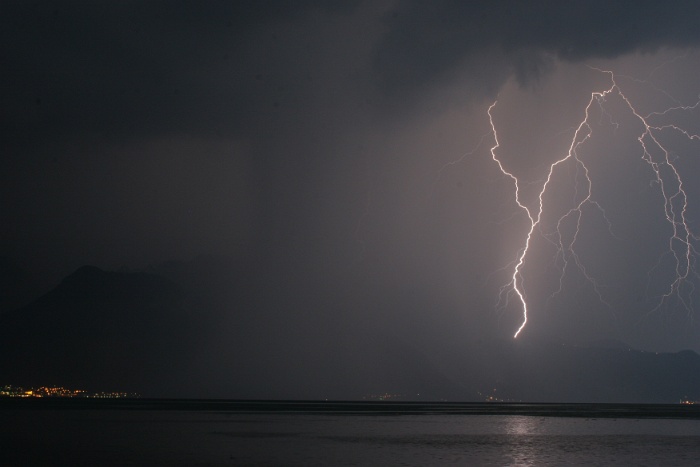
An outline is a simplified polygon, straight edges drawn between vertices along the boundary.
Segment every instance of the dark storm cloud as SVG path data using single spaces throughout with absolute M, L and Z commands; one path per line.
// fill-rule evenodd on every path
M 290 27 L 306 14 L 350 15 L 358 11 L 359 2 L 271 1 L 259 2 L 71 2 L 3 3 L 0 13 L 3 46 L 0 53 L 4 68 L 0 81 L 3 105 L 0 115 L 2 138 L 6 143 L 83 132 L 99 133 L 112 138 L 167 132 L 235 132 L 247 124 L 251 113 L 299 98 L 300 79 L 312 77 L 318 49 L 325 47 L 320 22 L 301 32 Z M 614 56 L 639 49 L 651 50 L 661 46 L 682 46 L 696 43 L 700 35 L 695 23 L 700 7 L 696 2 L 579 2 L 459 1 L 427 2 L 403 1 L 386 10 L 365 10 L 368 32 L 382 15 L 384 31 L 375 46 L 373 71 L 361 69 L 367 65 L 358 61 L 358 80 L 376 80 L 383 94 L 408 97 L 444 80 L 465 64 L 473 95 L 494 94 L 509 75 L 515 72 L 522 82 L 538 75 L 554 56 L 568 60 Z M 338 31 L 342 41 L 361 42 L 367 31 Z
M 597 0 L 581 2 L 540 0 L 534 1 L 505 0 L 424 2 L 419 0 L 406 0 L 398 3 L 384 18 L 387 31 L 378 46 L 375 64 L 385 89 L 391 92 L 420 89 L 431 81 L 448 75 L 461 66 L 468 66 L 471 78 L 491 93 L 495 92 L 507 76 L 515 72 L 522 83 L 537 76 L 552 57 L 571 61 L 593 58 L 609 58 L 638 50 L 651 51 L 663 46 L 682 47 L 697 44 L 700 38 L 697 20 L 700 15 L 700 3 L 691 0 L 667 2 L 653 1 L 619 1 Z
M 79 132 L 102 132 L 134 135 L 145 132 L 220 129 L 227 124 L 239 123 L 254 106 L 260 105 L 260 93 L 270 91 L 259 83 L 271 69 L 254 69 L 259 60 L 249 48 L 250 35 L 260 27 L 278 21 L 289 21 L 307 12 L 346 13 L 352 10 L 355 2 L 333 2 L 306 1 L 296 2 L 263 1 L 256 2 L 39 2 L 29 5 L 25 2 L 5 2 L 0 9 L 0 23 L 3 45 L 0 52 L 4 70 L 0 79 L 3 103 L 0 118 L 3 141 L 8 141 Z M 280 53 L 275 50 L 268 50 L 273 58 Z M 225 80 L 215 81 L 217 75 L 227 76 Z M 223 107 L 230 111 L 224 113 L 213 109 Z M 284 37 L 272 37 L 272 41 L 284 41 Z

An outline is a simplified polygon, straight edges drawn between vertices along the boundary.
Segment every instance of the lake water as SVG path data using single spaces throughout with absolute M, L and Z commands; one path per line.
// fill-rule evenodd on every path
M 691 466 L 700 463 L 700 419 L 564 417 L 529 415 L 431 413 L 385 414 L 362 413 L 199 410 L 111 408 L 106 409 L 24 408 L 0 408 L 0 466 L 47 465 L 264 466 L 354 466 L 377 465 L 417 466 L 436 465 L 515 466 L 582 465 Z

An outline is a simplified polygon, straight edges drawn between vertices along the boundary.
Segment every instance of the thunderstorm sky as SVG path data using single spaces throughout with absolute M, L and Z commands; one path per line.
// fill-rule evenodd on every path
M 0 76 L 0 253 L 29 271 L 44 291 L 80 266 L 90 264 L 109 270 L 143 270 L 169 261 L 224 260 L 243 281 L 214 283 L 222 314 L 210 337 L 226 361 L 226 337 L 236 335 L 275 372 L 284 372 L 285 362 L 265 357 L 266 349 L 285 347 L 291 358 L 312 360 L 322 353 L 347 362 L 368 357 L 372 336 L 398 343 L 443 362 L 456 362 L 454 349 L 491 339 L 510 339 L 522 322 L 521 305 L 508 286 L 531 223 L 516 203 L 513 180 L 501 172 L 490 151 L 496 144 L 489 119 L 489 106 L 500 144 L 495 151 L 506 170 L 520 180 L 522 203 L 534 209 L 551 164 L 566 155 L 593 94 L 611 87 L 611 75 L 637 111 L 658 126 L 673 125 L 700 134 L 700 35 L 698 2 L 400 1 L 306 2 L 3 2 L 0 11 L 2 72 Z M 571 343 L 618 340 L 648 351 L 700 350 L 695 240 L 691 238 L 690 271 L 675 295 L 660 300 L 676 280 L 673 252 L 681 249 L 666 218 L 660 186 L 638 140 L 644 127 L 616 92 L 592 104 L 587 122 L 591 137 L 577 149 L 581 162 L 559 166 L 543 199 L 544 210 L 519 275 L 529 306 L 529 321 L 521 337 Z M 690 233 L 700 235 L 700 141 L 667 126 L 657 134 L 682 179 L 687 201 L 684 217 Z M 587 173 L 594 202 L 582 205 L 578 235 L 574 233 L 577 216 L 562 217 L 585 197 Z M 318 360 L 316 370 L 333 364 Z

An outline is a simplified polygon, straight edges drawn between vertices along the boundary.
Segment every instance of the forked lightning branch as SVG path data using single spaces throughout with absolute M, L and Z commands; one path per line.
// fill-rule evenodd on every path
M 665 253 L 672 258 L 674 274 L 665 286 L 665 291 L 659 296 L 653 309 L 658 309 L 673 295 L 688 312 L 692 311 L 693 279 L 698 277 L 695 268 L 698 237 L 691 232 L 688 221 L 689 200 L 684 184 L 685 179 L 672 152 L 663 141 L 662 135 L 669 133 L 693 142 L 700 142 L 700 137 L 678 124 L 667 122 L 670 117 L 693 111 L 700 106 L 700 101 L 691 106 L 680 105 L 644 115 L 639 111 L 619 86 L 612 71 L 593 69 L 609 77 L 609 88 L 592 92 L 587 104 L 582 111 L 582 118 L 576 128 L 565 153 L 548 167 L 535 202 L 526 204 L 522 196 L 523 181 L 499 159 L 498 100 L 489 106 L 488 115 L 495 144 L 489 152 L 502 173 L 512 180 L 515 203 L 528 219 L 529 224 L 517 251 L 508 282 L 501 287 L 499 294 L 499 305 L 505 306 L 510 298 L 516 298 L 523 316 L 521 322 L 514 335 L 515 339 L 525 328 L 531 311 L 523 273 L 531 253 L 533 238 L 541 233 L 541 223 L 547 207 L 545 198 L 558 176 L 563 176 L 563 168 L 572 163 L 582 176 L 582 185 L 576 188 L 582 195 L 570 205 L 556 223 L 556 230 L 552 240 L 564 262 L 562 275 L 571 261 L 581 271 L 582 275 L 589 281 L 599 298 L 604 300 L 595 278 L 588 273 L 585 266 L 585 256 L 577 250 L 577 237 L 583 221 L 583 207 L 594 207 L 605 217 L 603 207 L 593 198 L 591 172 L 578 153 L 594 135 L 590 117 L 596 105 L 604 112 L 606 104 L 615 99 L 621 104 L 630 117 L 640 123 L 641 132 L 636 136 L 640 158 L 649 166 L 651 180 L 657 188 L 664 207 L 659 214 L 659 221 L 668 225 L 668 242 Z M 573 237 L 563 235 L 562 226 L 567 221 L 575 226 Z

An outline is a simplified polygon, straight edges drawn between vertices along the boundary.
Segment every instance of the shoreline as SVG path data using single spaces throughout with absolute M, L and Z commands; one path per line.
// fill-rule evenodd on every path
M 265 413 L 278 414 L 385 415 L 514 415 L 548 417 L 627 418 L 700 419 L 700 405 L 680 404 L 594 403 L 532 403 L 510 402 L 408 402 L 386 401 L 327 401 L 305 400 L 234 400 L 212 399 L 109 399 L 57 398 L 0 398 L 0 410 L 130 410 L 139 411 L 208 411 L 245 414 Z

